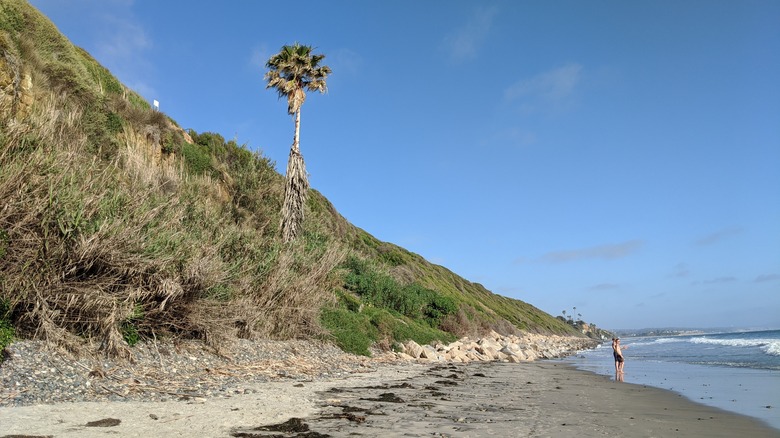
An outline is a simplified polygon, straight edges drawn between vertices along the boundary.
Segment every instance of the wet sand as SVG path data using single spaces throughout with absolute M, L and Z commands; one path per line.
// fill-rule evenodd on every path
M 540 361 L 520 364 L 490 363 L 471 365 L 389 365 L 376 372 L 353 374 L 346 378 L 308 382 L 292 381 L 272 382 L 253 387 L 256 393 L 242 394 L 226 399 L 194 399 L 172 402 L 75 403 L 0 409 L 0 437 L 11 435 L 67 437 L 190 437 L 324 437 L 366 436 L 371 437 L 417 436 L 476 437 L 492 436 L 579 437 L 626 436 L 631 437 L 780 437 L 780 430 L 773 429 L 756 420 L 692 402 L 672 392 L 650 387 L 616 382 L 609 378 L 574 369 L 560 362 Z

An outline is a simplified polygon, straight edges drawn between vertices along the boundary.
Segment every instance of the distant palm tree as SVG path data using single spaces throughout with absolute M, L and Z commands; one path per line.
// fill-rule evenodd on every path
M 286 45 L 281 48 L 280 52 L 274 55 L 267 61 L 266 66 L 269 70 L 264 77 L 267 82 L 267 88 L 276 88 L 280 98 L 286 96 L 288 104 L 288 113 L 295 116 L 295 125 L 294 138 L 289 155 L 286 175 L 287 181 L 280 225 L 284 243 L 290 242 L 296 238 L 302 226 L 304 211 L 309 185 L 304 161 L 299 148 L 300 118 L 300 110 L 306 96 L 305 90 L 323 92 L 327 91 L 326 78 L 331 72 L 329 66 L 319 65 L 326 55 L 312 54 L 313 48 L 296 42 L 292 45 Z

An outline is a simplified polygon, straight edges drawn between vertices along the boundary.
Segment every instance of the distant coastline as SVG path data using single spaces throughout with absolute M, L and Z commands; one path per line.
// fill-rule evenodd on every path
M 719 327 L 721 328 L 691 328 L 669 327 L 661 328 L 624 329 L 616 329 L 612 331 L 618 336 L 631 337 L 664 336 L 686 336 L 712 334 L 725 333 L 733 333 L 771 330 L 778 329 L 773 327 L 747 328 Z

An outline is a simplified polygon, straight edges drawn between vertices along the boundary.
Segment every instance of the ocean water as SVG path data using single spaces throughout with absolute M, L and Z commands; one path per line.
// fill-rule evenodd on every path
M 780 430 L 780 330 L 758 331 L 659 337 L 620 337 L 625 359 L 623 381 L 668 389 L 697 402 L 757 418 Z M 607 342 L 595 349 L 581 352 L 563 360 L 579 368 L 615 378 L 614 362 L 612 354 L 611 343 Z

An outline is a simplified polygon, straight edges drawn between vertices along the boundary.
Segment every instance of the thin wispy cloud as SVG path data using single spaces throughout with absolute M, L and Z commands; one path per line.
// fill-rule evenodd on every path
M 533 112 L 543 110 L 557 110 L 569 104 L 577 86 L 581 81 L 583 66 L 576 63 L 571 63 L 558 68 L 541 73 L 533 77 L 521 79 L 504 90 L 504 99 L 511 102 L 518 101 L 521 105 L 521 109 L 525 112 Z
M 737 281 L 737 278 L 732 276 L 722 276 L 724 277 L 719 277 L 712 279 L 702 281 L 701 284 L 708 285 L 713 285 L 726 284 L 733 283 Z M 694 283 L 697 284 L 699 283 Z
M 709 234 L 701 237 L 697 239 L 693 242 L 695 246 L 706 246 L 715 244 L 720 242 L 726 239 L 737 235 L 741 233 L 743 229 L 737 228 L 727 228 Z
M 124 62 L 135 58 L 139 53 L 151 47 L 152 43 L 144 28 L 138 23 L 134 22 L 130 18 L 111 15 L 103 15 L 105 28 L 102 30 L 103 38 L 96 45 L 98 54 L 106 59 Z
M 632 240 L 616 244 L 603 245 L 586 248 L 552 252 L 548 253 L 542 256 L 538 261 L 549 263 L 562 263 L 593 259 L 611 260 L 623 258 L 638 252 L 644 244 L 641 240 Z
M 444 43 L 452 59 L 457 62 L 461 62 L 473 59 L 477 56 L 479 48 L 484 44 L 490 32 L 494 18 L 498 12 L 498 8 L 494 6 L 480 9 L 475 12 L 467 23 L 449 35 L 445 37 Z
M 249 61 L 250 64 L 253 68 L 258 69 L 265 71 L 266 67 L 266 63 L 272 55 L 272 51 L 268 48 L 267 44 L 259 44 L 252 49 Z
M 780 281 L 780 275 L 774 274 L 763 274 L 765 275 L 760 275 L 756 277 L 755 282 L 758 283 L 768 282 L 775 281 Z
M 667 276 L 675 278 L 684 278 L 690 276 L 690 270 L 686 263 L 679 263 L 674 267 L 672 272 Z
M 602 283 L 589 287 L 588 289 L 592 291 L 604 291 L 615 290 L 620 288 L 620 284 L 610 283 Z
M 153 48 L 154 44 L 148 30 L 136 19 L 132 9 L 134 5 L 132 1 L 115 0 L 104 3 L 100 6 L 96 3 L 93 50 L 94 56 L 124 83 L 147 98 L 154 98 L 156 93 L 149 80 L 155 68 L 146 53 Z
M 523 256 L 520 256 L 512 260 L 512 265 L 521 265 L 529 263 L 533 261 L 533 260 L 527 257 Z

